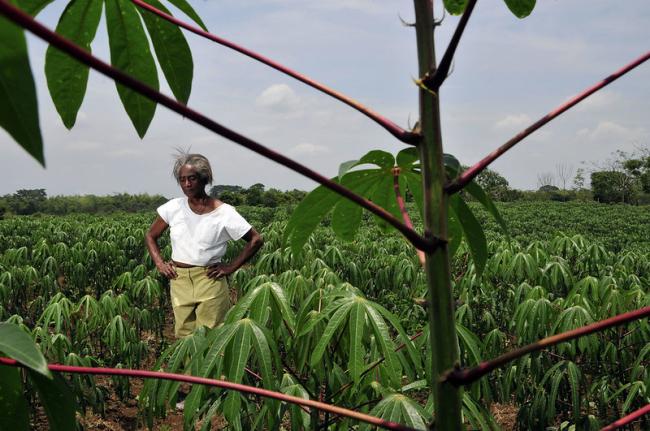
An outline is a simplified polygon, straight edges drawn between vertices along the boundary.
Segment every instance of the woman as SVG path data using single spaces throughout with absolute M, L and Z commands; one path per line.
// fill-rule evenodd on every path
M 158 271 L 170 280 L 171 297 L 175 320 L 175 335 L 180 338 L 191 334 L 196 327 L 205 326 L 211 328 L 223 322 L 226 313 L 230 306 L 229 288 L 225 277 L 233 273 L 254 255 L 264 243 L 261 236 L 233 207 L 207 195 L 204 188 L 213 180 L 210 164 L 207 159 L 199 154 L 180 153 L 176 158 L 173 170 L 173 174 L 186 197 L 173 199 L 158 208 L 158 215 L 146 235 L 146 245 Z M 172 250 L 171 261 L 166 262 L 162 259 L 157 240 L 169 226 Z M 247 242 L 240 254 L 229 263 L 222 262 L 229 241 L 243 239 Z

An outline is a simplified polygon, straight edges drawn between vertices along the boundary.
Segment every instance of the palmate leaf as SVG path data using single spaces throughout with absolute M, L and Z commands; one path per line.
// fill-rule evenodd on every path
M 191 90 L 193 73 L 193 64 L 192 55 L 188 44 L 182 32 L 178 26 L 146 10 L 138 9 L 144 21 L 155 51 L 159 64 L 172 91 L 177 100 L 186 104 L 189 98 Z M 157 0 L 145 0 L 146 2 L 169 15 L 169 11 Z
M 106 0 L 106 19 L 112 65 L 157 90 L 159 87 L 156 67 L 140 17 L 134 5 L 128 0 Z M 116 84 L 117 90 L 123 105 L 138 134 L 142 138 L 145 134 L 153 118 L 156 108 L 156 103 L 134 91 L 120 84 Z
M 387 421 L 403 424 L 415 429 L 422 430 L 427 430 L 426 422 L 428 421 L 427 415 L 422 407 L 408 397 L 402 394 L 393 393 L 386 396 L 371 410 L 370 415 L 378 417 Z M 359 429 L 362 431 L 371 429 L 369 424 L 364 423 Z
M 42 165 L 44 166 L 43 146 L 39 122 L 37 99 L 34 81 L 28 57 L 26 41 L 23 30 L 5 18 L 0 16 L 0 101 L 0 126 L 9 133 L 16 142 Z
M 54 104 L 64 124 L 69 130 L 75 123 L 77 115 L 85 95 L 89 72 L 89 67 L 50 45 L 46 51 L 45 64 L 45 73 L 50 94 Z M 95 36 L 101 16 L 103 2 L 91 0 L 72 0 L 65 9 L 60 18 L 55 31 L 91 53 L 91 43 Z
M 395 216 L 401 218 L 394 191 L 394 168 L 398 166 L 400 191 L 404 195 L 407 191 L 412 194 L 419 210 L 423 215 L 423 191 L 417 148 L 408 148 L 399 152 L 395 157 L 384 151 L 372 150 L 357 161 L 348 161 L 340 165 L 339 174 L 333 180 L 382 207 Z M 320 221 L 333 211 L 331 227 L 340 239 L 349 241 L 353 240 L 361 224 L 362 218 L 362 208 L 347 199 L 336 194 L 323 186 L 319 186 L 307 195 L 295 209 L 284 232 L 284 242 L 288 241 L 294 254 L 298 254 Z M 460 195 L 456 194 L 450 197 L 450 211 L 448 211 L 448 231 L 449 249 L 452 256 L 458 248 L 463 236 L 466 239 L 478 273 L 482 273 L 487 257 L 487 244 L 483 230 L 478 221 Z M 467 191 L 483 205 L 506 233 L 506 224 L 491 199 L 479 185 L 473 182 L 467 186 Z M 448 177 L 453 179 L 458 175 L 461 165 L 453 155 L 444 154 L 444 162 Z M 370 164 L 376 167 L 371 169 L 351 170 L 360 166 Z M 380 226 L 386 227 L 386 223 L 376 217 Z

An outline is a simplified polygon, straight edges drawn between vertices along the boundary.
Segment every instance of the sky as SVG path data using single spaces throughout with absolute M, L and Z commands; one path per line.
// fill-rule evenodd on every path
M 650 50 L 650 3 L 646 0 L 615 2 L 608 0 L 540 0 L 530 16 L 520 21 L 510 13 L 502 0 L 483 0 L 477 4 L 456 54 L 453 69 L 440 91 L 444 150 L 469 166 L 564 101 Z M 145 138 L 140 140 L 120 103 L 113 81 L 91 71 L 87 92 L 74 129 L 65 129 L 49 97 L 43 71 L 45 43 L 28 35 L 30 60 L 37 87 L 41 128 L 47 168 L 43 168 L 0 129 L 0 196 L 20 189 L 43 188 L 51 195 L 145 193 L 174 197 L 182 193 L 171 176 L 172 156 L 178 147 L 207 155 L 213 166 L 215 184 L 235 184 L 247 187 L 258 182 L 278 189 L 313 189 L 316 183 L 224 139 L 160 106 Z M 418 117 L 416 47 L 414 29 L 401 23 L 413 21 L 413 2 L 401 0 L 202 0 L 190 2 L 213 33 L 265 55 L 350 96 L 407 129 Z M 405 146 L 363 115 L 301 83 L 226 48 L 186 33 L 194 58 L 194 83 L 189 105 L 216 121 L 331 177 L 337 174 L 339 164 L 378 148 L 395 154 Z M 630 152 L 641 146 L 650 147 L 650 65 L 648 61 L 523 141 L 491 166 L 518 189 L 536 189 L 539 174 L 554 173 L 561 163 L 574 169 L 605 163 L 617 149 Z M 437 56 L 440 60 L 459 18 L 447 15 L 435 32 Z M 60 0 L 45 9 L 37 18 L 53 29 L 67 2 Z M 109 60 L 105 23 L 103 19 L 92 47 L 96 56 Z M 435 2 L 436 18 L 443 16 L 440 2 Z M 186 17 L 170 6 L 176 16 Z M 165 83 L 161 91 L 171 94 Z

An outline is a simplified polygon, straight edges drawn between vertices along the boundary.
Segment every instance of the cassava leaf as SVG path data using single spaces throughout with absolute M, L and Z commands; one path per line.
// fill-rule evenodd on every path
M 192 7 L 186 0 L 167 0 L 171 3 L 184 13 L 200 26 L 203 30 L 208 31 L 207 27 L 205 25 L 199 16 Z
M 535 6 L 537 0 L 504 0 L 507 6 L 513 14 L 519 18 L 523 18 L 527 16 L 531 13 Z
M 190 96 L 193 74 L 193 61 L 190 48 L 180 28 L 176 25 L 146 10 L 138 9 L 144 21 L 155 51 L 158 62 L 173 93 L 177 100 L 186 104 Z M 149 4 L 164 12 L 171 14 L 158 0 L 144 0 Z
M 338 178 L 343 178 L 343 177 L 352 167 L 356 166 L 359 162 L 359 160 L 349 160 L 351 161 L 344 162 L 339 165 Z
M 235 324 L 237 330 L 230 344 L 225 356 L 228 363 L 226 369 L 228 381 L 239 383 L 242 381 L 244 370 L 249 358 L 251 349 L 252 327 L 252 322 L 248 319 L 243 319 Z M 235 391 L 230 391 L 226 397 L 223 411 L 226 418 L 231 422 L 240 416 L 241 395 Z
M 499 225 L 505 234 L 508 234 L 508 230 L 505 221 L 502 217 L 491 198 L 489 196 L 476 182 L 472 181 L 466 185 L 464 189 L 476 199 L 480 203 L 484 206 L 489 213 L 493 216 L 495 220 Z
M 342 240 L 352 241 L 361 224 L 363 208 L 354 202 L 344 198 L 335 206 L 332 218 L 332 229 Z M 377 185 L 364 174 L 366 170 L 363 171 L 355 171 L 343 177 L 342 185 L 363 196 L 368 195 L 370 189 Z
M 323 186 L 319 186 L 308 194 L 297 206 L 294 210 L 284 232 L 284 240 L 289 242 L 294 254 L 299 254 L 307 240 L 316 227 L 320 222 L 332 209 L 340 198 L 337 194 Z
M 409 147 L 402 150 L 397 154 L 395 158 L 397 166 L 404 168 L 411 168 L 413 164 L 419 161 L 420 154 L 418 148 L 413 147 Z
M 36 372 L 30 370 L 28 371 L 30 378 L 37 388 L 40 400 L 48 417 L 49 429 L 55 431 L 67 431 L 76 429 L 76 403 L 73 396 L 73 392 L 68 387 L 65 382 L 59 375 L 55 375 L 53 379 L 49 379 Z
M 75 123 L 76 118 L 86 92 L 89 71 L 89 67 L 73 58 L 67 54 L 50 45 L 46 51 L 45 62 L 45 72 L 48 88 L 55 106 L 65 126 L 70 130 Z M 91 43 L 95 36 L 102 12 L 102 2 L 91 0 L 72 0 L 66 7 L 60 18 L 55 31 L 91 53 Z
M 19 369 L 15 367 L 0 365 L 0 408 L 3 412 L 0 416 L 0 429 L 4 430 L 21 431 L 25 431 L 29 430 L 29 423 L 28 406 L 23 391 L 23 387 Z
M 443 0 L 444 7 L 450 14 L 455 15 L 459 15 L 463 13 L 466 7 L 468 0 Z
M 50 378 L 51 374 L 47 366 L 47 363 L 43 355 L 29 336 L 16 325 L 8 323 L 0 323 L 0 352 L 1 352 L 31 369 L 41 374 Z
M 402 374 L 400 365 L 395 352 L 395 347 L 388 331 L 388 327 L 378 311 L 373 306 L 367 306 L 366 309 L 367 316 L 373 331 L 375 340 L 380 351 L 384 358 L 383 364 L 387 371 L 389 381 L 397 388 L 399 388 Z
M 346 320 L 354 302 L 350 301 L 347 301 L 340 306 L 332 315 L 322 336 L 319 340 L 313 351 L 311 358 L 311 365 L 316 366 L 319 364 L 327 346 L 336 332 Z
M 24 11 L 33 16 L 35 16 L 44 8 L 48 5 L 54 1 L 52 0 L 15 0 L 16 5 Z
M 3 17 L 0 18 L 0 80 L 0 126 L 9 133 L 16 142 L 42 165 L 45 166 L 41 133 L 40 129 L 36 91 L 28 56 L 26 40 L 22 29 Z
M 484 269 L 487 258 L 487 241 L 483 229 L 467 204 L 457 195 L 452 195 L 449 200 L 450 207 L 453 211 L 455 216 L 458 220 L 463 230 L 463 233 L 469 247 L 478 274 L 480 275 Z
M 157 90 L 159 86 L 156 67 L 140 17 L 133 4 L 128 0 L 106 0 L 106 20 L 109 39 L 111 63 L 119 69 Z M 128 88 L 116 83 L 117 90 L 122 103 L 138 134 L 142 138 L 146 133 L 155 113 L 156 103 Z
M 380 167 L 391 169 L 395 164 L 395 159 L 393 155 L 387 152 L 380 150 L 372 150 L 366 154 L 360 159 L 356 165 L 369 164 L 374 164 Z
M 365 350 L 363 346 L 363 338 L 365 326 L 365 308 L 360 301 L 355 301 L 355 303 L 350 310 L 349 331 L 349 338 L 350 350 L 348 362 L 348 368 L 353 381 L 358 384 L 364 368 L 364 364 Z

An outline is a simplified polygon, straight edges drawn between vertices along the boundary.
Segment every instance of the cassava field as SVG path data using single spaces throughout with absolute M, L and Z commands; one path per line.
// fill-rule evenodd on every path
M 397 234 L 365 224 L 354 242 L 340 242 L 326 225 L 318 228 L 299 256 L 283 246 L 283 229 L 288 217 L 287 209 L 241 208 L 241 213 L 264 234 L 265 246 L 254 261 L 229 279 L 238 300 L 221 327 L 176 342 L 170 335 L 171 313 L 166 282 L 158 275 L 143 246 L 143 236 L 154 214 L 135 214 L 16 217 L 0 221 L 0 320 L 19 324 L 37 343 L 50 363 L 155 369 L 221 378 L 348 407 L 421 429 L 434 404 L 426 389 L 428 364 L 425 278 L 413 248 Z M 646 207 L 546 202 L 503 204 L 499 207 L 510 229 L 507 237 L 479 207 L 474 208 L 487 231 L 489 256 L 484 272 L 478 275 L 463 243 L 453 259 L 453 279 L 457 311 L 456 318 L 463 365 L 472 365 L 538 339 L 650 304 L 650 210 Z M 644 319 L 518 359 L 484 377 L 463 393 L 463 413 L 468 429 L 597 429 L 650 402 L 650 324 Z M 183 413 L 174 410 L 180 385 L 171 382 L 64 376 L 78 404 L 78 420 L 88 429 L 188 428 L 271 429 L 367 429 L 358 423 L 286 404 L 198 386 L 180 388 L 189 393 Z M 33 401 L 34 427 L 39 428 L 39 406 Z M 634 429 L 650 429 L 650 420 L 633 424 Z M 163 239 L 164 254 L 171 254 L 167 237 Z

